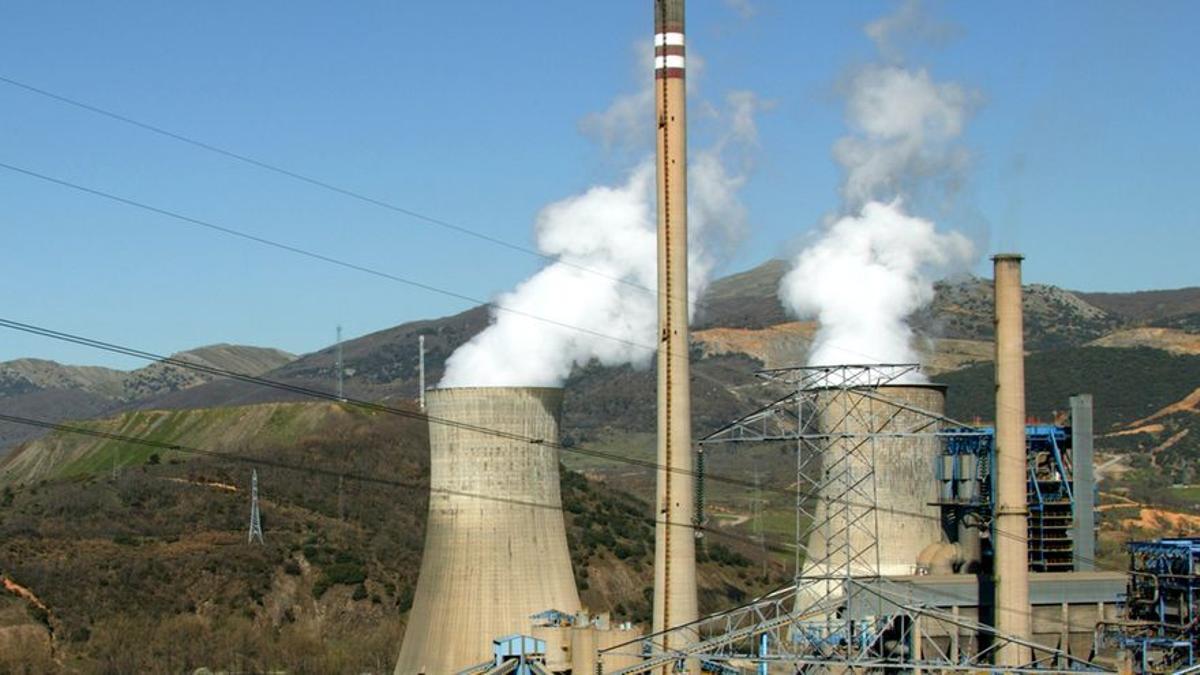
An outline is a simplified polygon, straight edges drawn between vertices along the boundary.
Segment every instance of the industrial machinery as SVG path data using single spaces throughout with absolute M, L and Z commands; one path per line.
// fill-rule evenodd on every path
M 1031 424 L 1025 426 L 1028 565 L 1030 572 L 1056 572 L 1089 571 L 1094 569 L 1095 516 L 1093 508 L 1095 489 L 1090 473 L 1076 468 L 1090 467 L 1092 461 L 1090 428 L 1075 424 L 1074 418 L 1070 426 Z M 993 543 L 986 525 L 994 506 L 995 433 L 993 426 L 948 428 L 945 432 L 942 457 L 938 468 L 942 491 L 940 500 L 945 530 L 957 535 L 957 542 L 970 549 L 977 556 L 980 571 L 992 570 Z M 1072 412 L 1081 418 L 1091 413 L 1091 396 L 1072 396 Z
M 1101 632 L 1101 638 L 1125 650 L 1128 666 L 1138 673 L 1170 673 L 1200 666 L 1200 538 L 1166 538 L 1154 541 L 1132 542 L 1125 545 L 1130 554 L 1130 575 L 1121 619 L 1107 624 Z

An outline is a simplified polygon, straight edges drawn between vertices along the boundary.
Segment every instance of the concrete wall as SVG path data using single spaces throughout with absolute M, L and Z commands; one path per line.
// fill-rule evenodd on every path
M 502 635 L 531 632 L 531 615 L 551 608 L 571 614 L 581 610 L 567 546 L 561 502 L 557 448 L 438 423 L 440 418 L 528 438 L 557 442 L 562 390 L 547 388 L 455 388 L 429 391 L 426 410 L 430 417 L 431 491 L 425 548 L 414 604 L 395 671 L 397 675 L 452 673 L 489 659 L 491 640 Z

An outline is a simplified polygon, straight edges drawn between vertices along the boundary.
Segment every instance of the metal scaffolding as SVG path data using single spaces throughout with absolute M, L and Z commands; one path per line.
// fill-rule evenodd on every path
M 1027 535 L 1029 568 L 1031 572 L 1066 572 L 1092 569 L 1091 558 L 1086 552 L 1094 551 L 1094 522 L 1091 512 L 1083 513 L 1081 504 L 1091 504 L 1092 481 L 1088 478 L 1080 491 L 1076 469 L 1080 464 L 1075 455 L 1073 428 L 1040 424 L 1026 425 L 1027 496 L 1028 514 Z M 942 505 L 951 521 L 967 518 L 987 518 L 994 506 L 995 431 L 993 427 L 945 428 L 944 458 L 939 477 L 943 484 Z M 1090 465 L 1091 455 L 1089 451 L 1081 460 Z M 991 550 L 984 550 L 984 558 L 990 558 Z
M 599 674 L 612 675 L 645 673 L 697 658 L 708 672 L 730 673 L 768 673 L 967 672 L 1044 673 L 1048 672 L 1107 673 L 1112 671 L 1057 649 L 1000 633 L 993 627 L 923 603 L 913 585 L 881 578 L 848 580 L 842 596 L 808 604 L 795 585 L 780 589 L 749 604 L 670 630 L 697 633 L 701 637 L 680 648 L 666 651 L 652 647 L 663 639 L 661 633 L 620 644 L 599 653 Z M 991 664 L 992 656 L 1006 645 L 1024 645 L 1032 655 L 1029 661 L 1013 668 L 999 668 Z M 635 665 L 611 670 L 604 667 L 605 660 L 632 656 L 645 658 Z M 969 639 L 982 646 L 974 652 L 963 647 Z
M 795 576 L 792 584 L 745 605 L 600 651 L 598 673 L 633 674 L 698 660 L 712 673 L 930 671 L 1001 670 L 990 664 L 993 655 L 1005 645 L 1024 645 L 1032 655 L 1029 661 L 1004 672 L 1109 671 L 1061 651 L 998 633 L 994 628 L 929 605 L 911 585 L 880 576 L 880 514 L 889 515 L 876 499 L 876 444 L 888 439 L 947 438 L 951 427 L 960 442 L 975 435 L 966 425 L 907 401 L 892 399 L 882 389 L 918 378 L 916 363 L 789 368 L 758 371 L 763 380 L 787 387 L 789 393 L 708 435 L 701 444 L 793 441 L 796 445 L 795 493 Z M 632 656 L 643 658 L 637 665 L 609 670 L 604 663 Z M 962 649 L 960 635 L 977 638 L 979 649 Z

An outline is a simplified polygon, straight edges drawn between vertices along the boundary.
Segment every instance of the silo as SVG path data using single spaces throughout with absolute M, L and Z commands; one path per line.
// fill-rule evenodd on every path
M 936 436 L 937 422 L 924 412 L 939 416 L 944 413 L 945 386 L 930 384 L 885 385 L 869 392 L 829 388 L 817 392 L 818 432 L 827 436 L 821 462 L 825 482 L 814 509 L 814 528 L 807 543 L 804 576 L 842 576 L 849 569 L 854 576 L 902 576 L 915 574 L 918 555 L 931 544 L 947 541 L 941 526 L 937 466 L 942 454 Z M 872 514 L 868 497 L 874 492 L 875 508 Z
M 572 571 L 561 504 L 557 444 L 562 390 L 557 388 L 478 387 L 432 390 L 427 397 L 431 454 L 431 489 L 425 547 L 414 602 L 395 671 L 397 675 L 452 673 L 490 659 L 492 638 L 530 631 L 532 615 L 552 608 L 570 614 L 581 609 Z

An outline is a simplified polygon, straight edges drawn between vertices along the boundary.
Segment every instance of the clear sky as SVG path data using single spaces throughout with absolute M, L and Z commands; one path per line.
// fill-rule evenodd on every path
M 628 164 L 580 133 L 580 120 L 645 83 L 636 48 L 652 35 L 651 0 L 576 2 L 468 0 L 457 2 L 52 2 L 11 0 L 0 7 L 0 75 L 223 147 L 530 248 L 532 220 L 542 205 L 619 178 Z M 980 92 L 982 102 L 963 137 L 973 159 L 960 222 L 938 223 L 971 233 L 987 251 L 1018 250 L 1027 254 L 1026 280 L 1085 290 L 1131 290 L 1195 285 L 1200 211 L 1191 201 L 1200 187 L 1200 88 L 1197 84 L 1199 2 L 997 1 L 930 3 L 927 14 L 950 26 L 938 44 L 915 45 L 907 62 Z M 303 353 L 331 343 L 338 322 L 351 337 L 409 320 L 455 313 L 472 304 L 272 250 L 0 169 L 0 229 L 3 233 L 3 316 L 163 353 L 215 342 L 257 343 Z M 480 298 L 508 290 L 542 261 L 238 163 L 0 82 L 0 161 Z M 729 91 L 750 91 L 771 105 L 758 118 L 759 147 L 743 195 L 751 231 L 724 271 L 738 271 L 780 254 L 838 205 L 839 172 L 829 148 L 846 131 L 835 85 L 852 67 L 877 58 L 862 26 L 896 8 L 895 3 L 773 0 L 690 0 L 687 49 L 704 63 L 692 72 L 698 96 L 718 101 Z M 69 362 L 135 367 L 143 363 L 5 331 L 0 333 L 0 360 L 33 355 Z

